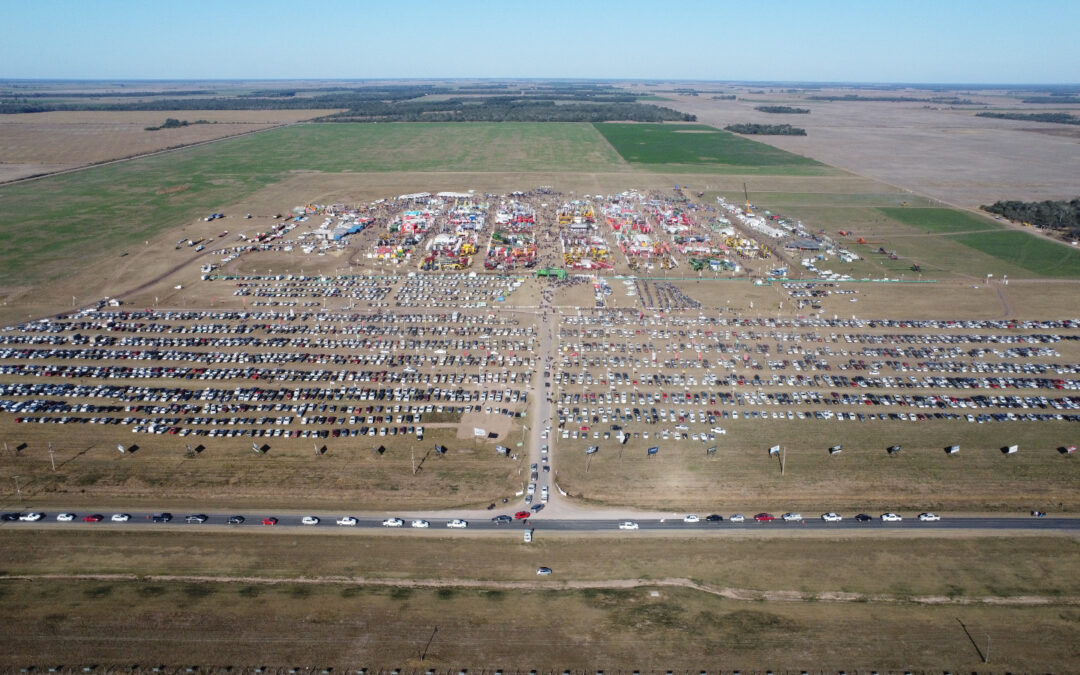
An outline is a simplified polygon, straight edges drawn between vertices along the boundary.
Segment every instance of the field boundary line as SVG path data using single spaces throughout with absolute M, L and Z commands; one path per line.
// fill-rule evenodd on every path
M 187 583 L 212 583 L 274 585 L 292 584 L 370 586 L 397 588 L 464 588 L 482 590 L 611 590 L 658 587 L 685 588 L 737 601 L 873 603 L 906 603 L 926 605 L 960 605 L 1027 606 L 1080 605 L 1080 596 L 1031 595 L 1001 596 L 898 595 L 839 591 L 802 592 L 798 591 L 745 589 L 726 587 L 715 587 L 685 578 L 586 580 L 572 580 L 553 583 L 549 581 L 505 581 L 453 578 L 400 579 L 372 578 L 350 576 L 276 577 L 206 575 L 171 575 L 124 573 L 98 574 L 16 574 L 0 577 L 0 582 L 23 581 L 69 581 Z

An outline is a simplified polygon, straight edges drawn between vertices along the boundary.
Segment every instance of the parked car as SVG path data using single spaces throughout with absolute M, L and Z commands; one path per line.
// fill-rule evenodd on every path
M 245 517 L 241 515 L 232 515 L 227 518 L 227 524 L 236 525 L 241 524 L 245 522 Z
M 683 523 L 698 523 L 701 519 L 695 514 L 689 514 L 683 517 Z
M 504 514 L 492 517 L 492 522 L 499 524 L 503 524 L 510 523 L 514 520 L 511 516 Z
M 190 514 L 185 517 L 185 521 L 188 523 L 201 524 L 208 520 L 208 516 L 204 514 Z
M 771 514 L 764 512 L 754 515 L 754 520 L 758 522 L 767 522 L 775 520 L 775 517 Z
M 884 522 L 900 522 L 904 519 L 899 515 L 891 512 L 880 515 L 880 519 Z
M 428 521 L 420 519 L 416 519 L 411 522 L 411 527 L 416 528 L 429 528 L 430 525 Z
M 538 567 L 536 574 L 539 575 L 552 575 L 552 570 L 547 567 Z
M 803 517 L 798 513 L 789 512 L 782 515 L 782 519 L 787 522 L 796 521 L 802 521 Z
M 31 512 L 21 515 L 19 518 L 20 521 L 29 522 L 35 522 L 40 520 L 44 518 L 45 514 L 41 512 Z
M 637 522 L 631 521 L 626 521 L 619 523 L 618 528 L 621 530 L 638 530 L 639 526 Z
M 382 527 L 402 527 L 404 523 L 400 518 L 393 517 L 382 521 Z
M 76 514 L 72 513 L 68 513 L 64 512 L 66 513 L 61 513 L 57 515 L 56 520 L 60 522 L 71 522 L 76 518 Z
M 927 522 L 933 522 L 940 521 L 941 517 L 935 513 L 929 512 L 924 512 L 919 515 L 918 518 L 920 521 Z
M 464 520 L 460 519 L 455 519 L 448 522 L 446 526 L 449 528 L 462 529 L 468 527 L 468 522 Z
M 724 519 L 720 514 L 711 514 L 704 519 L 708 522 L 720 522 Z
M 828 513 L 822 514 L 821 519 L 826 522 L 838 522 L 842 521 L 842 516 L 834 512 L 830 512 Z
M 529 511 L 519 511 L 514 514 L 514 518 L 520 520 L 529 518 L 531 514 Z
M 279 522 L 278 518 L 274 517 L 267 517 L 262 520 L 262 524 L 268 526 L 274 526 Z
M 104 516 L 100 514 L 93 514 L 82 517 L 84 522 L 99 522 L 103 520 Z
M 305 516 L 300 520 L 303 525 L 317 525 L 320 521 L 319 517 L 309 515 Z
M 860 513 L 853 518 L 859 522 L 868 522 L 872 520 L 872 517 L 864 513 Z
M 357 526 L 358 521 L 355 517 L 349 516 L 344 516 L 336 521 L 336 524 L 340 526 Z
M 126 513 L 118 513 L 112 515 L 110 519 L 113 522 L 126 522 L 130 520 L 130 515 Z
M 167 523 L 171 521 L 173 517 L 171 513 L 165 512 L 153 515 L 149 518 L 155 523 Z
M 737 523 L 741 523 L 745 521 L 745 516 L 740 513 L 736 513 L 729 517 L 729 522 Z

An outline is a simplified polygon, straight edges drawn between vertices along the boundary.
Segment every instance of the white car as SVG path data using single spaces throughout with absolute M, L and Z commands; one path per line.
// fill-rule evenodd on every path
M 404 523 L 400 518 L 390 518 L 382 521 L 382 527 L 402 527 Z
M 802 521 L 803 519 L 802 514 L 789 512 L 782 515 L 782 519 L 789 522 L 794 521 Z
M 830 512 L 822 515 L 821 519 L 826 522 L 838 522 L 842 521 L 842 516 L 834 512 Z
M 342 526 L 357 526 L 358 520 L 354 517 L 348 516 L 344 516 L 336 521 L 337 525 Z
M 621 530 L 635 530 L 639 529 L 638 523 L 631 521 L 626 521 L 619 523 L 618 528 Z
M 31 522 L 35 522 L 44 518 L 45 514 L 40 512 L 32 512 L 21 515 L 19 518 L 20 521 Z
M 317 517 L 313 516 L 304 516 L 301 520 L 302 525 L 317 525 L 321 520 Z
M 76 518 L 76 514 L 72 513 L 61 513 L 57 515 L 56 520 L 60 522 L 71 522 Z
M 449 528 L 455 528 L 459 529 L 468 527 L 468 522 L 464 520 L 460 519 L 455 519 L 449 522 L 445 525 Z
M 126 522 L 130 520 L 130 515 L 126 513 L 118 513 L 112 515 L 110 519 L 113 522 Z
M 688 523 L 698 523 L 700 520 L 699 516 L 695 514 L 689 514 L 683 517 L 683 522 Z
M 736 513 L 729 517 L 729 522 L 739 522 L 737 523 L 745 522 L 745 516 L 740 513 Z
M 935 513 L 929 512 L 925 512 L 918 516 L 919 520 L 925 522 L 931 522 L 940 521 L 941 517 Z
M 411 521 L 411 527 L 416 528 L 429 528 L 429 522 L 421 519 Z
M 881 515 L 880 519 L 885 522 L 900 522 L 904 519 L 900 515 L 893 513 L 889 512 Z

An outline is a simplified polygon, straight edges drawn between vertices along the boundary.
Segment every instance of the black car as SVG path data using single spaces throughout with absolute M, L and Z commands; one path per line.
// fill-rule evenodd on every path
M 22 514 L 20 513 L 11 512 L 0 515 L 0 521 L 7 522 L 18 521 Z
M 723 519 L 721 515 L 717 514 L 711 514 L 705 518 L 706 521 L 711 522 L 721 522 Z
M 504 514 L 492 518 L 492 522 L 499 524 L 511 523 L 513 519 L 511 516 Z
M 200 524 L 205 522 L 208 520 L 208 516 L 204 514 L 191 514 L 187 515 L 185 519 L 187 523 L 195 523 Z
M 227 517 L 227 524 L 238 525 L 236 524 L 241 524 L 245 522 L 245 517 L 241 515 L 235 515 Z
M 165 512 L 153 515 L 149 518 L 155 523 L 167 523 L 171 521 L 173 517 L 171 513 Z
M 538 512 L 543 509 L 545 505 L 542 503 L 535 503 L 530 507 L 533 512 Z
M 859 522 L 867 522 L 872 520 L 872 517 L 863 513 L 861 513 L 855 516 L 855 520 Z

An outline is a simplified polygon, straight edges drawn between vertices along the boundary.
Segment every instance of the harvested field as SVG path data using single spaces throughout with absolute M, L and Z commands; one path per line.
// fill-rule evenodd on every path
M 327 110 L 207 111 L 112 111 L 108 112 L 88 111 L 54 112 L 0 115 L 0 182 L 148 153 L 168 148 L 192 144 L 309 119 L 334 112 Z M 210 123 L 147 132 L 146 127 L 161 125 L 168 117 L 191 122 L 204 120 Z

